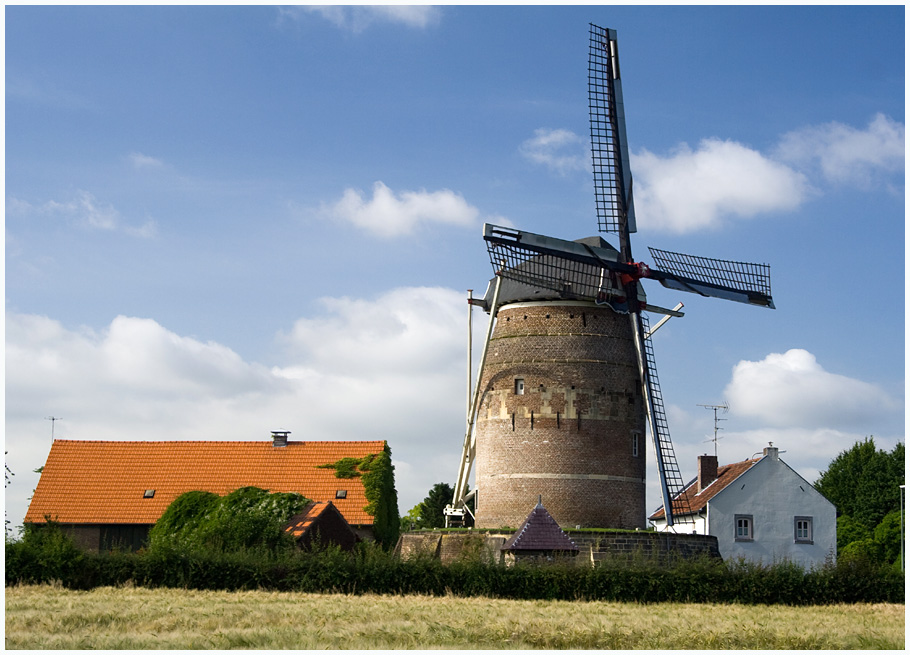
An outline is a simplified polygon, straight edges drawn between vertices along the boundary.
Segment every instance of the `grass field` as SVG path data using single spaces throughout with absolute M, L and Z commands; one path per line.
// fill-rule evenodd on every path
M 904 649 L 904 606 L 894 604 L 814 606 L 807 607 L 687 604 L 644 605 L 602 602 L 524 601 L 448 597 L 323 595 L 258 591 L 228 592 L 126 587 L 76 591 L 47 585 L 6 587 L 6 649 L 588 649 Z

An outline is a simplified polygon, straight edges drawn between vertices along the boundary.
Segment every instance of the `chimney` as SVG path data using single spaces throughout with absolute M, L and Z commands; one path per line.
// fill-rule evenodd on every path
M 290 433 L 290 431 L 273 431 L 271 432 L 273 443 L 273 447 L 286 447 L 288 442 L 288 436 Z
M 772 442 L 769 442 L 769 446 L 763 449 L 763 456 L 769 456 L 773 460 L 779 460 L 779 448 L 773 447 Z
M 715 480 L 718 478 L 718 461 L 716 455 L 707 455 L 697 456 L 697 493 L 699 493 Z

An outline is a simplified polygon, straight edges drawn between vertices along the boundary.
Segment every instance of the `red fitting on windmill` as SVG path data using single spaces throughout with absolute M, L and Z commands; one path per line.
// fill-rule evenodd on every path
M 629 266 L 633 267 L 634 271 L 630 273 L 622 273 L 620 276 L 621 282 L 624 286 L 645 277 L 650 277 L 650 268 L 645 264 L 641 262 L 630 262 Z

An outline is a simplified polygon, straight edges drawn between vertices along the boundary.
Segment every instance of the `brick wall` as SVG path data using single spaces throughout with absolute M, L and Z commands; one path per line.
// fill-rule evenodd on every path
M 671 561 L 675 558 L 689 559 L 701 556 L 720 558 L 716 537 L 709 535 L 662 533 L 647 531 L 626 533 L 622 532 L 586 533 L 567 531 L 568 536 L 579 546 L 580 556 L 594 562 L 624 557 L 634 557 L 655 558 L 661 561 Z
M 580 565 L 592 565 L 597 562 L 613 559 L 638 558 L 653 559 L 668 564 L 678 558 L 689 559 L 700 557 L 720 557 L 716 537 L 708 535 L 661 533 L 647 531 L 635 532 L 583 532 L 567 530 L 567 534 L 580 549 L 574 561 Z M 513 533 L 496 531 L 470 531 L 448 532 L 412 532 L 401 534 L 396 551 L 404 559 L 421 555 L 435 557 L 447 564 L 465 556 L 472 557 L 480 556 L 483 560 L 502 563 L 506 561 L 501 551 L 502 545 Z
M 547 511 L 563 526 L 622 528 L 645 528 L 645 422 L 637 359 L 628 316 L 587 303 L 518 303 L 501 308 L 489 348 L 481 388 L 484 393 L 477 420 L 476 437 L 477 528 L 517 528 L 542 496 Z M 523 393 L 516 393 L 516 379 L 523 381 Z

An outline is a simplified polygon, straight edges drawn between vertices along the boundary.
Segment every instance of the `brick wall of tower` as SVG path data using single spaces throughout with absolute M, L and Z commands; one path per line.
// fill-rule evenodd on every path
M 518 527 L 541 497 L 549 513 L 563 526 L 632 528 L 645 526 L 645 421 L 637 361 L 629 317 L 591 304 L 522 303 L 501 307 L 491 341 L 481 385 L 484 394 L 477 419 L 475 468 L 478 497 L 476 526 L 482 528 Z M 523 380 L 523 393 L 516 393 L 516 379 Z

